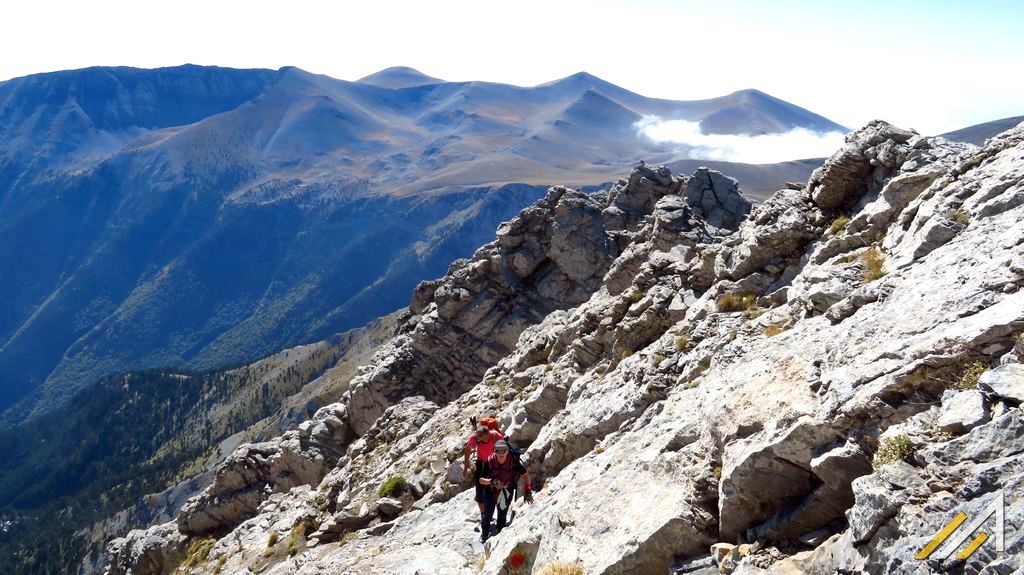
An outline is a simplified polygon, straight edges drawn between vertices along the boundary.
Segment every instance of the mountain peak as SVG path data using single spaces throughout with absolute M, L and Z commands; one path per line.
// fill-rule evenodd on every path
M 586 80 L 595 81 L 593 80 L 604 81 L 596 76 L 585 71 L 580 71 L 573 74 L 568 77 L 569 79 Z
M 611 85 L 610 83 L 596 76 L 585 71 L 580 71 L 565 77 L 537 85 L 536 87 L 543 87 L 565 85 L 577 85 L 581 84 L 590 85 Z
M 429 76 L 411 67 L 399 66 L 384 69 L 359 79 L 357 82 L 381 87 L 397 89 L 445 82 L 443 80 Z
M 706 133 L 729 134 L 758 134 L 783 132 L 798 127 L 817 132 L 828 132 L 833 131 L 846 132 L 848 129 L 824 117 L 758 89 L 748 88 L 735 91 L 725 96 L 700 101 L 705 107 L 705 114 L 701 121 L 702 130 Z
M 742 96 L 762 98 L 774 98 L 766 93 L 760 90 L 753 88 L 748 88 L 735 91 L 730 95 L 737 96 Z

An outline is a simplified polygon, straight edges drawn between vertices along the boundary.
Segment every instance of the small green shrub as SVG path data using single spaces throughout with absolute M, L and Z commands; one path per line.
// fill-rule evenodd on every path
M 407 480 L 402 476 L 396 475 L 385 481 L 380 487 L 378 492 L 381 497 L 388 497 L 393 493 L 402 491 L 408 487 Z
M 675 339 L 676 350 L 680 352 L 684 350 L 688 346 L 690 341 L 687 336 L 680 336 Z
M 962 209 L 958 208 L 950 211 L 946 214 L 950 220 L 964 227 L 968 226 L 970 222 L 970 214 Z
M 272 547 L 278 543 L 279 539 L 279 534 L 275 531 L 270 534 L 268 539 L 267 546 L 268 548 Z
M 544 566 L 538 573 L 538 575 L 583 575 L 584 572 L 581 564 L 573 564 L 562 562 L 554 562 Z
M 947 387 L 951 389 L 968 390 L 977 388 L 978 383 L 982 374 L 986 372 L 988 368 L 981 362 L 975 361 L 964 365 L 960 371 L 957 378 L 948 383 Z
M 832 221 L 830 227 L 830 231 L 832 235 L 839 235 L 845 231 L 845 228 L 849 221 L 849 216 L 842 214 Z
M 640 301 L 644 295 L 642 291 L 638 288 L 634 288 L 631 292 L 629 296 L 630 300 L 635 303 Z
M 625 360 L 625 359 L 631 357 L 635 352 L 631 349 L 628 348 L 624 349 L 620 352 L 619 357 L 620 361 Z
M 652 354 L 651 359 L 652 363 L 655 367 L 658 366 L 668 358 L 665 354 L 659 352 Z
M 348 543 L 358 538 L 359 534 L 354 531 L 350 531 L 345 533 L 341 540 L 342 544 Z
M 748 294 L 724 294 L 716 299 L 716 307 L 719 312 L 725 312 L 725 313 L 751 310 L 756 308 L 756 294 L 746 293 Z
M 874 457 L 873 465 L 876 469 L 888 464 L 905 459 L 915 452 L 916 448 L 910 438 L 904 434 L 893 436 L 882 441 Z
M 885 276 L 886 272 L 883 270 L 884 258 L 881 252 L 876 246 L 863 252 L 862 259 L 865 266 L 864 279 L 867 282 L 875 281 Z

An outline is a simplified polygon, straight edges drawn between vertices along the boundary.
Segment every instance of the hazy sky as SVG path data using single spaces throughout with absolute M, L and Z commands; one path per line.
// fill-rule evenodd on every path
M 486 80 L 531 86 L 584 70 L 643 95 L 676 99 L 708 98 L 745 88 L 757 88 L 853 128 L 875 117 L 930 134 L 1024 112 L 1024 1 L 863 1 L 843 3 L 818 1 L 703 2 L 642 0 L 581 2 L 556 0 L 503 2 L 438 0 L 353 2 L 180 0 L 172 2 L 36 0 L 6 4 L 0 31 L 0 80 L 40 72 L 99 65 L 166 66 L 186 63 L 272 68 L 290 65 L 350 81 L 389 66 L 406 65 L 446 80 Z

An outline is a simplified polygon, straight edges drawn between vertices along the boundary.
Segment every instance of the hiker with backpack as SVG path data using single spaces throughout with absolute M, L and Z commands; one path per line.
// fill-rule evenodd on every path
M 524 500 L 529 504 L 533 504 L 531 478 L 518 456 L 512 454 L 509 444 L 504 440 L 497 440 L 493 448 L 493 453 L 478 467 L 477 483 L 482 489 L 483 506 L 481 516 L 481 543 L 486 542 L 489 537 L 491 521 L 497 510 L 496 535 L 507 525 L 507 516 L 510 505 L 515 498 L 516 487 L 521 476 L 524 480 Z
M 483 418 L 478 421 L 476 417 L 471 417 L 470 422 L 475 428 L 474 432 L 469 439 L 464 452 L 463 468 L 468 476 L 470 457 L 475 451 L 476 458 L 473 476 L 475 487 L 475 500 L 478 505 L 479 511 L 483 514 L 485 508 L 484 503 L 484 488 L 479 482 L 479 469 L 493 452 L 496 443 L 506 437 L 497 428 L 497 421 L 493 418 Z

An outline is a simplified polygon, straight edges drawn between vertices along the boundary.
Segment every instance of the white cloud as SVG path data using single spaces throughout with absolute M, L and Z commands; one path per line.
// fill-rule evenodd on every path
M 783 133 L 751 136 L 739 135 L 705 134 L 701 132 L 699 123 L 682 120 L 664 120 L 657 116 L 648 115 L 634 124 L 640 134 L 656 142 L 680 144 L 680 152 L 686 153 L 689 158 L 760 164 L 829 156 L 843 145 L 845 134 L 841 132 L 814 132 L 800 127 Z

